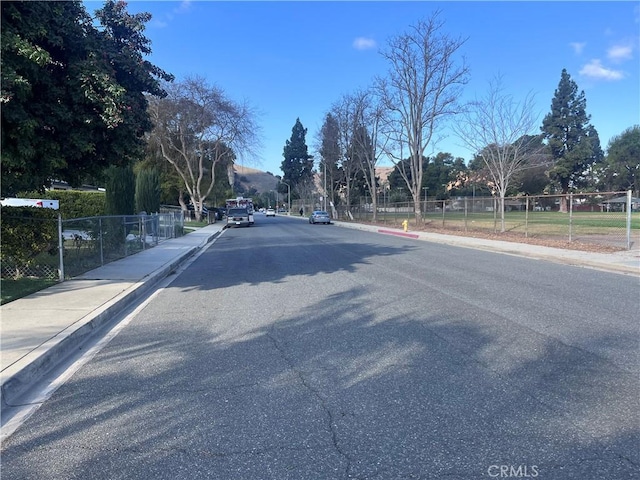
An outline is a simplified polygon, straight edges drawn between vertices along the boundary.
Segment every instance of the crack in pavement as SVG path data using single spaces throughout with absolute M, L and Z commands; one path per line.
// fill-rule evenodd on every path
M 267 331 L 267 335 L 282 358 L 287 364 L 291 370 L 299 379 L 301 383 L 318 401 L 323 410 L 327 416 L 328 420 L 328 429 L 331 434 L 332 444 L 336 452 L 345 459 L 346 463 L 344 471 L 345 478 L 349 478 L 349 473 L 352 463 L 352 461 L 348 453 L 341 448 L 339 444 L 338 434 L 335 428 L 336 423 L 334 414 L 327 404 L 325 399 L 315 387 L 310 384 L 301 371 L 297 369 L 292 361 L 287 354 L 283 346 L 278 341 L 271 331 Z

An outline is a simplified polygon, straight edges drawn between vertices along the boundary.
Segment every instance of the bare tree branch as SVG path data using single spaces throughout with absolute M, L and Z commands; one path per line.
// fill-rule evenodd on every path
M 388 78 L 377 80 L 377 87 L 388 116 L 383 124 L 385 134 L 388 138 L 386 153 L 395 165 L 399 165 L 404 158 L 404 152 L 408 150 L 410 172 L 402 174 L 413 197 L 416 219 L 421 218 L 420 196 L 424 164 L 425 152 L 439 130 L 445 117 L 458 113 L 458 100 L 462 86 L 467 83 L 468 69 L 463 62 L 459 67 L 455 61 L 455 55 L 464 42 L 441 33 L 443 22 L 439 20 L 439 11 L 425 21 L 420 21 L 406 33 L 391 39 L 387 50 L 381 53 L 390 65 Z
M 518 101 L 504 91 L 502 76 L 489 82 L 489 89 L 486 96 L 471 103 L 467 111 L 462 114 L 462 120 L 454 125 L 454 130 L 463 144 L 482 158 L 500 198 L 501 222 L 502 231 L 505 231 L 504 210 L 504 200 L 507 190 L 514 175 L 526 168 L 534 157 L 540 154 L 532 145 L 540 144 L 533 133 L 537 128 L 539 115 L 534 112 L 535 104 L 533 94 L 528 93 L 522 101 Z
M 236 157 L 253 153 L 253 149 L 258 143 L 258 130 L 252 110 L 245 104 L 239 104 L 227 98 L 221 89 L 207 84 L 204 79 L 196 77 L 168 86 L 168 96 L 162 99 L 150 99 L 149 110 L 155 126 L 150 135 L 150 141 L 161 152 L 162 158 L 172 165 L 184 183 L 184 186 L 194 205 L 197 219 L 201 218 L 203 205 L 215 185 L 215 165 L 225 161 L 231 163 L 235 161 Z

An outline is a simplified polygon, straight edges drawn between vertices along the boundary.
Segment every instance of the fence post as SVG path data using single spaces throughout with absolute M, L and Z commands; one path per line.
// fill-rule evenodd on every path
M 494 227 L 494 233 L 497 233 L 497 200 L 494 194 L 493 199 L 493 207 Z
M 464 231 L 466 232 L 468 231 L 467 224 L 467 216 L 468 210 L 467 201 L 468 199 L 465 195 L 464 200 Z
M 100 254 L 101 266 L 104 266 L 104 253 L 103 238 L 102 219 L 100 216 L 98 220 L 99 222 L 99 238 Z
M 60 213 L 58 213 L 58 231 L 59 253 L 59 279 L 62 283 L 64 280 L 64 241 L 62 233 L 62 219 Z
M 571 192 L 569 195 L 569 241 L 571 244 L 572 240 L 572 222 L 573 202 L 573 195 Z
M 125 216 L 121 216 L 122 226 L 123 239 L 124 249 L 124 257 L 128 256 L 127 232 L 127 225 L 126 218 Z
M 139 222 L 140 226 L 139 230 L 142 244 L 142 250 L 144 251 L 146 248 L 146 225 L 145 216 L 144 218 L 141 214 L 139 217 Z
M 632 214 L 631 216 L 632 210 L 632 190 L 627 190 L 627 209 L 626 222 L 627 244 L 627 250 L 631 250 L 631 224 Z
M 525 213 L 525 238 L 528 238 L 528 224 L 529 204 L 529 199 L 530 197 L 528 195 L 524 198 L 526 199 L 525 208 L 526 208 Z

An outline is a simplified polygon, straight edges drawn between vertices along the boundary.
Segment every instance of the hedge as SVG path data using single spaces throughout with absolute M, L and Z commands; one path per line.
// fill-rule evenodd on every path
M 88 217 L 101 216 L 105 215 L 105 192 L 95 191 L 55 190 L 51 190 L 44 193 L 31 192 L 19 195 L 23 198 L 31 198 L 53 200 L 58 200 L 60 205 L 60 213 L 63 219 L 81 218 Z

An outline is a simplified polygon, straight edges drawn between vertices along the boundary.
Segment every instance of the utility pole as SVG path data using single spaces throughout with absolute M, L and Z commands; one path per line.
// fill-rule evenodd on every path
M 287 215 L 290 215 L 291 205 L 291 197 L 290 192 L 291 188 L 289 184 L 281 181 L 280 183 L 285 184 L 288 188 L 288 198 L 287 211 Z

